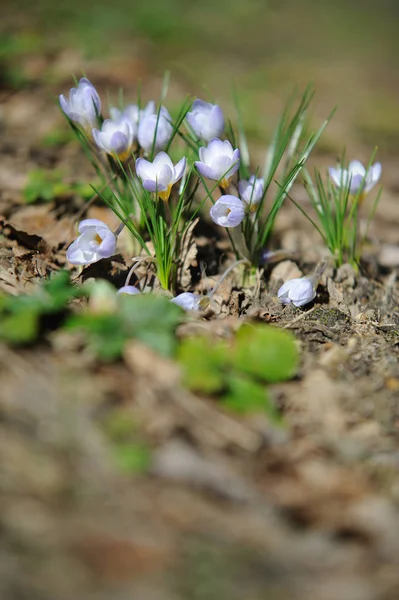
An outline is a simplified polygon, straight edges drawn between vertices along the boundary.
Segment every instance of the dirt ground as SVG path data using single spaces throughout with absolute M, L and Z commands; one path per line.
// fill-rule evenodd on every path
M 271 247 L 284 250 L 286 258 L 267 268 L 258 294 L 238 287 L 232 276 L 215 297 L 213 317 L 184 324 L 179 334 L 184 337 L 200 327 L 214 338 L 228 337 L 240 321 L 251 319 L 271 323 L 294 332 L 301 350 L 301 367 L 294 381 L 271 386 L 272 397 L 284 416 L 284 427 L 272 426 L 264 416 L 240 417 L 221 409 L 214 400 L 194 395 L 183 388 L 178 367 L 137 342 L 128 343 L 122 361 L 103 364 L 55 330 L 32 347 L 13 349 L 0 344 L 0 597 L 4 600 L 243 600 L 397 600 L 399 596 L 399 296 L 398 199 L 397 156 L 391 154 L 383 159 L 384 192 L 359 275 L 346 265 L 337 271 L 329 267 L 323 276 L 314 305 L 306 311 L 280 305 L 275 294 L 282 281 L 309 272 L 326 253 L 316 235 L 293 206 L 286 205 L 279 216 Z M 37 282 L 66 265 L 65 249 L 74 238 L 76 217 L 84 204 L 76 193 L 27 206 L 22 195 L 32 169 L 62 169 L 64 182 L 90 182 L 92 175 L 76 142 L 62 138 L 46 145 L 49 133 L 66 129 L 46 86 L 32 84 L 23 90 L 1 90 L 0 193 L 0 291 L 14 295 L 31 292 Z M 115 409 L 131 420 L 135 439 L 150 449 L 150 461 L 141 473 L 125 475 L 116 467 L 104 425 Z M 227 244 L 215 234 L 196 239 L 201 253 L 223 255 Z M 108 277 L 120 286 L 131 258 L 124 247 L 119 260 L 109 264 Z M 119 73 L 98 69 L 92 75 L 100 87 L 115 86 L 126 74 L 127 67 Z M 66 73 L 59 90 L 68 89 L 70 62 L 61 55 L 58 71 Z M 101 204 L 90 207 L 89 215 L 113 221 Z M 319 155 L 318 164 L 332 164 L 334 153 Z M 159 83 L 148 81 L 148 96 Z M 31 71 L 40 73 L 41 64 L 32 64 Z M 181 92 L 178 81 L 172 95 Z M 301 200 L 299 187 L 293 193 Z

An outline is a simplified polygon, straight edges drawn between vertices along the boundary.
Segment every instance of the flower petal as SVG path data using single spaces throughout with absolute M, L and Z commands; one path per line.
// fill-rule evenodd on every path
M 186 159 L 184 156 L 176 165 L 174 168 L 174 182 L 176 182 L 181 179 L 184 173 L 186 166 Z
M 87 229 L 91 227 L 98 227 L 105 228 L 110 230 L 110 228 L 102 221 L 98 219 L 91 218 L 83 220 L 79 223 L 78 230 L 81 234 L 82 233 Z

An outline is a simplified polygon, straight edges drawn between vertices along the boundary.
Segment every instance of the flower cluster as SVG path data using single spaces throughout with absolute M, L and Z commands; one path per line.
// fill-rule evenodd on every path
M 243 127 L 239 127 L 238 135 L 225 131 L 225 117 L 219 105 L 198 99 L 185 101 L 173 117 L 162 103 L 151 101 L 142 106 L 139 102 L 121 107 L 110 107 L 107 118 L 103 117 L 100 96 L 85 76 L 70 90 L 69 97 L 59 96 L 60 105 L 80 140 L 91 154 L 93 164 L 102 180 L 99 194 L 119 218 L 120 226 L 114 231 L 97 219 L 85 219 L 78 227 L 79 235 L 67 250 L 67 258 L 72 264 L 87 265 L 115 254 L 118 235 L 125 225 L 145 256 L 163 288 L 175 291 L 179 287 L 177 278 L 184 260 L 183 255 L 197 217 L 205 203 L 209 201 L 209 217 L 213 223 L 225 229 L 237 259 L 259 268 L 270 254 L 268 243 L 279 211 L 287 197 L 295 203 L 291 189 L 300 173 L 316 213 L 316 218 L 297 202 L 301 211 L 317 227 L 338 266 L 346 259 L 355 264 L 359 257 L 358 210 L 365 197 L 380 180 L 382 165 L 371 160 L 367 168 L 356 160 L 336 168 L 331 167 L 327 178 L 317 173 L 315 183 L 307 172 L 305 164 L 328 121 L 309 135 L 303 135 L 312 93 L 309 89 L 305 91 L 296 110 L 285 109 L 277 128 L 271 146 L 267 149 L 263 169 L 251 163 Z M 282 303 L 303 306 L 315 299 L 317 278 L 310 276 L 286 282 L 279 290 L 278 296 Z M 206 305 L 201 297 L 190 292 L 183 292 L 171 301 L 189 310 L 198 310 Z M 119 294 L 138 294 L 139 290 L 127 282 Z

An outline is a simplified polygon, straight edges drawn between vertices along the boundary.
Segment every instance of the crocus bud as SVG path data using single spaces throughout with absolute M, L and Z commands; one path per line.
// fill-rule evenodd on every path
M 141 293 L 139 289 L 134 286 L 128 285 L 126 285 L 122 287 L 117 291 L 117 294 L 134 295 L 139 294 Z
M 305 277 L 292 279 L 283 284 L 278 291 L 277 296 L 282 304 L 288 304 L 292 303 L 297 307 L 303 306 L 311 302 L 316 296 L 316 287 L 318 283 L 318 278 L 313 275 Z
M 104 223 L 97 219 L 85 219 L 79 225 L 78 230 L 81 235 L 69 246 L 66 255 L 68 261 L 73 264 L 78 265 L 86 265 L 94 263 L 103 258 L 108 258 L 115 254 L 117 238 L 111 229 Z
M 101 102 L 98 94 L 95 88 L 87 78 L 81 78 L 77 87 L 70 90 L 69 99 L 66 99 L 64 95 L 59 96 L 60 105 L 62 110 L 68 118 L 78 124 L 91 136 L 92 129 L 98 124 L 98 116 L 101 111 Z
M 264 179 L 260 178 L 258 180 L 253 174 L 248 181 L 244 180 L 241 180 L 238 185 L 239 192 L 241 199 L 245 205 L 249 208 L 251 212 L 254 212 L 262 199 L 264 194 Z
M 92 133 L 94 141 L 101 150 L 123 162 L 127 160 L 131 154 L 134 141 L 134 128 L 130 121 L 123 117 L 120 119 L 115 121 L 112 119 L 105 120 L 102 125 L 101 130 L 93 129 Z
M 210 141 L 214 138 L 218 138 L 223 134 L 224 128 L 224 118 L 222 110 L 218 105 L 205 102 L 197 98 L 193 103 L 191 111 L 188 112 L 186 116 L 187 121 L 190 127 L 196 136 L 206 142 Z
M 164 152 L 159 152 L 152 163 L 142 158 L 138 158 L 136 162 L 136 171 L 137 175 L 142 181 L 143 187 L 150 192 L 156 192 L 163 201 L 167 201 L 170 195 L 172 186 L 182 177 L 186 166 L 186 159 L 183 158 L 174 166 L 169 156 Z
M 171 302 L 179 306 L 185 310 L 203 310 L 207 308 L 210 301 L 208 296 L 202 296 L 189 292 L 184 292 L 175 297 L 171 299 Z
M 245 216 L 244 204 L 240 199 L 232 195 L 225 195 L 220 198 L 217 201 L 212 207 L 210 211 L 210 215 L 213 221 L 217 224 L 224 227 L 236 227 L 242 222 Z
M 156 113 L 156 109 L 155 102 L 151 101 L 145 107 L 140 109 L 138 105 L 132 104 L 128 105 L 122 111 L 114 107 L 110 108 L 110 112 L 111 118 L 115 121 L 119 120 L 123 118 L 128 120 L 132 126 L 134 131 L 134 137 L 136 141 L 139 123 L 146 117 Z
M 377 163 L 370 167 L 366 176 L 366 168 L 359 161 L 355 160 L 349 163 L 348 169 L 341 169 L 329 168 L 329 174 L 334 183 L 337 187 L 346 186 L 350 183 L 350 195 L 356 195 L 363 186 L 363 194 L 367 194 L 376 184 L 380 179 L 382 168 L 380 163 Z
M 173 127 L 171 123 L 171 116 L 165 107 L 161 107 L 159 114 L 157 113 L 148 115 L 141 119 L 138 128 L 138 140 L 139 144 L 147 153 L 151 152 L 154 145 L 154 151 L 157 152 L 164 149 L 168 143 L 173 133 Z
M 224 188 L 229 187 L 230 179 L 239 168 L 240 158 L 240 153 L 239 149 L 234 149 L 228 140 L 223 141 L 216 138 L 211 140 L 207 147 L 201 147 L 199 150 L 200 161 L 196 161 L 195 165 L 197 169 L 203 177 L 216 181 L 220 181 L 220 185 Z

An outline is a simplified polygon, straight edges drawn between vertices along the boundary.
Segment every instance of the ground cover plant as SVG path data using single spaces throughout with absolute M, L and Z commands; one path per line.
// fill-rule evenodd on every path
M 71 84 L 69 72 L 55 81 L 51 76 L 22 91 L 0 91 L 3 102 L 0 148 L 0 483 L 1 495 L 0 596 L 6 598 L 52 599 L 86 598 L 235 599 L 397 600 L 399 587 L 398 564 L 398 332 L 397 158 L 376 125 L 357 147 L 349 130 L 341 127 L 345 104 L 332 116 L 335 96 L 329 93 L 317 104 L 324 85 L 275 94 L 278 111 L 269 97 L 256 115 L 246 89 L 186 92 L 194 87 L 180 76 L 143 78 L 141 87 L 130 69 L 92 65 Z M 47 55 L 50 66 L 61 69 L 63 56 L 54 63 L 54 49 Z

